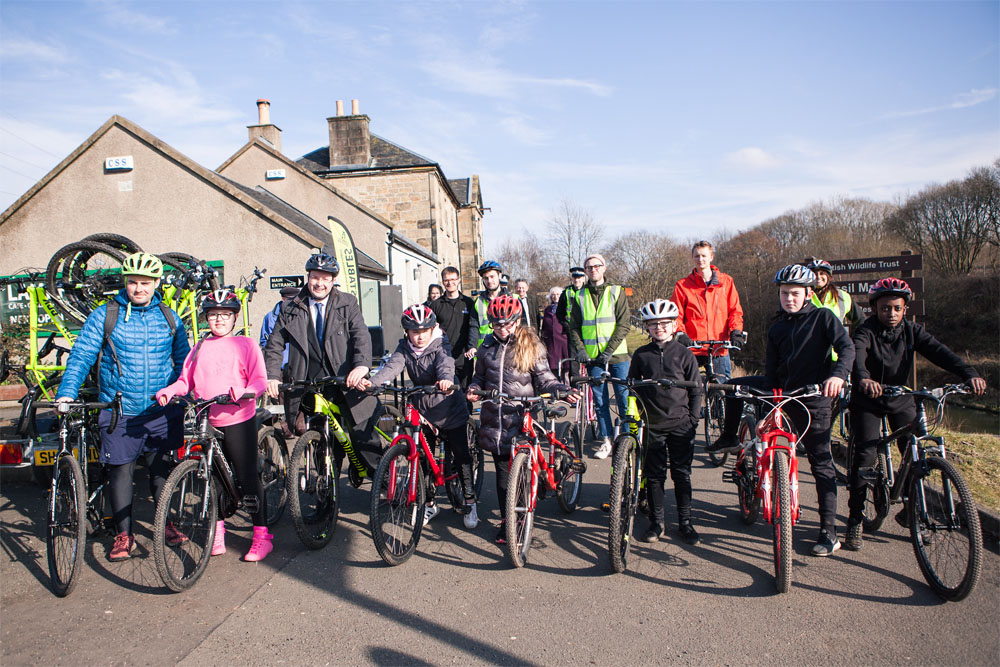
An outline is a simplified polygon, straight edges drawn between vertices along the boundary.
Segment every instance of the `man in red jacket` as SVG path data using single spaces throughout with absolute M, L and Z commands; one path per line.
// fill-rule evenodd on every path
M 732 344 L 742 346 L 746 339 L 743 329 L 743 310 L 732 278 L 713 265 L 714 251 L 711 243 L 701 240 L 692 247 L 693 271 L 675 284 L 672 300 L 680 310 L 678 322 L 678 341 L 686 343 L 685 336 L 692 340 L 730 340 Z M 728 380 L 731 375 L 731 363 L 726 349 L 715 351 L 714 368 L 717 375 L 723 375 Z M 705 365 L 709 351 L 705 350 L 695 350 L 700 365 Z

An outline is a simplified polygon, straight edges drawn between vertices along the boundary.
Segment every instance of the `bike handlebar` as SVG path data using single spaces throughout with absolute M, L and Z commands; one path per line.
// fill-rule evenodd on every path
M 576 376 L 571 379 L 570 384 L 574 386 L 585 384 L 590 384 L 595 385 L 606 382 L 632 388 L 647 386 L 662 386 L 666 388 L 696 388 L 702 385 L 701 381 L 675 380 L 667 378 L 654 379 L 654 378 L 639 379 L 633 378 L 616 378 L 607 373 L 601 375 L 589 377 L 585 376 Z
M 332 384 L 336 384 L 346 386 L 346 378 L 342 376 L 328 376 L 314 380 L 294 381 L 287 383 L 279 384 L 279 391 L 286 391 L 298 388 L 316 388 Z
M 810 384 L 793 390 L 783 391 L 780 396 L 775 394 L 773 389 L 759 389 L 748 385 L 728 384 L 707 383 L 707 390 L 720 390 L 739 398 L 750 399 L 773 399 L 814 397 L 822 394 L 822 387 L 818 384 Z
M 98 410 L 111 409 L 112 417 L 106 432 L 110 434 L 115 430 L 122 415 L 122 392 L 118 391 L 111 402 L 75 401 L 38 401 L 34 405 L 39 408 L 55 408 L 60 415 L 67 415 L 74 411 L 87 410 L 93 409 Z
M 469 393 L 487 400 L 503 400 L 525 404 L 529 404 L 547 401 L 563 400 L 567 396 L 569 392 L 558 390 L 554 392 L 548 392 L 537 396 L 523 397 L 512 396 L 498 390 L 474 390 L 470 389 Z
M 692 344 L 686 347 L 691 350 L 699 350 L 705 347 L 727 349 L 741 351 L 742 347 L 734 344 L 729 340 L 692 340 Z
M 419 393 L 428 394 L 437 394 L 448 395 L 453 393 L 458 386 L 453 384 L 453 388 L 446 391 L 442 391 L 435 385 L 417 385 L 406 387 L 396 387 L 392 385 L 374 385 L 365 391 L 371 393 L 390 392 L 405 396 Z
M 907 395 L 911 395 L 922 400 L 929 400 L 942 401 L 949 395 L 954 393 L 965 394 L 972 392 L 970 388 L 966 383 L 961 383 L 957 384 L 950 384 L 935 388 L 924 388 L 915 390 L 905 386 L 895 385 L 882 385 L 883 396 L 890 397 L 895 397 Z

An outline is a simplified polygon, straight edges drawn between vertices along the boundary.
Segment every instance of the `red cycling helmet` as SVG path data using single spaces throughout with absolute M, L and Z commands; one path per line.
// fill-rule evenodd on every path
M 513 296 L 506 294 L 501 294 L 492 300 L 487 309 L 487 317 L 490 323 L 494 325 L 500 324 L 501 325 L 521 318 L 522 312 L 521 302 Z
M 885 296 L 901 297 L 907 302 L 911 299 L 913 294 L 911 289 L 907 283 L 900 279 L 892 277 L 888 277 L 880 279 L 870 286 L 868 295 L 870 304 L 874 303 L 878 298 Z
M 414 304 L 405 309 L 401 317 L 401 321 L 402 327 L 406 330 L 417 330 L 433 328 L 437 322 L 435 313 L 430 308 L 423 304 Z

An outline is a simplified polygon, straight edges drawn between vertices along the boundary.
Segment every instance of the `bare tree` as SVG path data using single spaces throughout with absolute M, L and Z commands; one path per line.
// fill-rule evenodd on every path
M 525 278 L 532 286 L 533 291 L 541 285 L 546 289 L 558 284 L 559 279 L 563 279 L 562 273 L 555 269 L 553 258 L 544 245 L 535 235 L 525 229 L 518 236 L 507 240 L 495 255 L 496 260 L 502 265 L 504 273 L 508 275 L 512 281 L 519 278 Z
M 557 265 L 565 263 L 563 270 L 575 265 L 582 265 L 587 255 L 598 250 L 603 237 L 603 228 L 595 219 L 592 212 L 564 198 L 558 205 L 546 227 L 545 241 Z
M 997 170 L 983 168 L 974 170 L 966 179 L 929 187 L 908 200 L 898 211 L 886 219 L 887 227 L 909 242 L 926 257 L 933 268 L 944 275 L 968 274 L 985 245 L 997 236 L 997 213 L 1000 206 L 1000 181 L 997 177 Z
M 676 242 L 666 235 L 643 230 L 622 235 L 615 239 L 603 252 L 608 262 L 608 279 L 631 287 L 634 291 L 630 303 L 637 308 L 641 304 L 656 298 L 671 298 L 675 282 L 687 273 L 689 260 L 687 245 Z

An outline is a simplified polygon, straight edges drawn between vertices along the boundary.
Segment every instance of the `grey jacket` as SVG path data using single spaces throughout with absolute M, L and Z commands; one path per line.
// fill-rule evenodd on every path
M 335 290 L 330 294 L 324 313 L 324 352 L 333 375 L 346 376 L 354 367 L 370 365 L 372 351 L 371 338 L 357 301 L 354 296 Z M 265 363 L 268 379 L 282 379 L 282 367 L 285 345 L 289 344 L 286 378 L 299 381 L 306 379 L 309 367 L 309 336 L 314 334 L 308 304 L 309 295 L 308 288 L 303 288 L 299 294 L 283 306 L 264 350 Z M 371 417 L 374 401 L 364 401 L 359 393 L 355 400 L 348 400 L 356 424 Z M 300 392 L 290 396 L 288 408 L 292 419 L 298 411 Z M 367 404 L 355 415 L 355 409 L 360 403 Z
M 528 397 L 555 390 L 567 391 L 570 387 L 559 382 L 551 371 L 545 354 L 540 355 L 533 369 L 523 374 L 513 366 L 512 342 L 502 343 L 491 334 L 487 336 L 478 351 L 475 370 L 470 389 L 498 389 L 502 392 L 517 397 Z M 512 450 L 512 441 L 519 430 L 523 411 L 522 406 L 506 403 L 502 405 L 502 418 L 497 402 L 485 400 L 482 405 L 478 444 L 481 448 L 508 458 Z
M 400 375 L 404 368 L 413 385 L 430 385 L 442 380 L 449 380 L 456 384 L 456 390 L 447 395 L 438 394 L 420 395 L 415 398 L 414 405 L 424 418 L 439 429 L 447 430 L 463 427 L 467 421 L 469 416 L 467 404 L 464 395 L 461 391 L 455 371 L 455 362 L 446 338 L 442 336 L 431 341 L 420 356 L 416 356 L 405 338 L 400 340 L 397 347 L 384 366 L 369 379 L 373 385 L 387 384 Z

